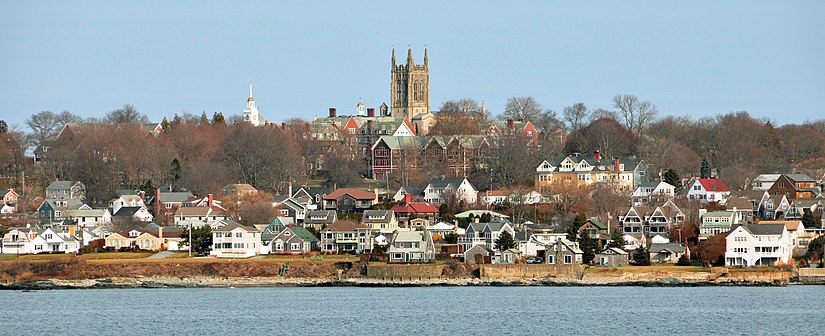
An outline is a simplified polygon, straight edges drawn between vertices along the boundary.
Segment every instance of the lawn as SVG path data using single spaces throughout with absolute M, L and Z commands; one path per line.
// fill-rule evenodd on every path
M 143 259 L 155 253 L 151 252 L 109 252 L 107 253 L 94 253 L 84 254 L 76 256 L 72 254 L 44 254 L 14 255 L 5 255 L 0 258 L 0 260 L 30 260 L 28 261 L 37 260 L 42 260 L 46 261 L 51 260 L 68 260 L 74 258 L 85 260 L 116 259 L 116 260 L 125 259 Z
M 658 272 L 702 272 L 706 270 L 700 266 L 679 266 L 668 264 L 664 265 L 638 266 L 633 266 L 629 265 L 612 268 L 613 267 L 591 267 L 588 269 L 588 273 L 616 273 L 614 272 L 633 273 Z
M 263 259 L 268 259 L 280 261 L 315 261 L 311 260 L 309 255 L 305 256 L 299 255 L 284 255 L 271 254 L 267 255 L 263 255 Z M 356 262 L 360 261 L 359 257 L 355 255 L 339 254 L 341 255 L 330 254 L 332 255 L 321 255 L 322 257 L 321 261 L 348 262 Z

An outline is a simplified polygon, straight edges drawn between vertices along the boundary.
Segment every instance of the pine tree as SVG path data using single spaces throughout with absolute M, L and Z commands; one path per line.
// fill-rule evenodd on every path
M 162 119 L 161 126 L 163 130 L 168 130 L 170 128 L 170 124 L 167 118 L 165 117 Z
M 664 181 L 665 182 L 675 187 L 675 190 L 674 188 L 675 193 L 679 193 L 682 191 L 683 187 L 680 176 L 672 169 L 668 169 L 665 173 L 663 177 Z
M 703 158 L 701 165 L 700 174 L 700 178 L 710 178 L 711 176 L 711 169 L 707 160 L 708 159 Z
M 806 228 L 820 228 L 822 224 L 821 222 L 821 218 L 818 218 L 820 217 L 814 215 L 809 209 L 805 209 L 803 215 L 801 219 L 802 222 Z
M 625 244 L 624 236 L 622 232 L 620 230 L 616 229 L 611 232 L 610 237 L 610 242 L 608 243 L 608 247 L 622 248 Z
M 5 133 L 8 131 L 8 125 L 4 120 L 0 120 L 0 134 Z
M 691 262 L 689 258 L 688 259 L 687 254 L 684 254 L 678 259 L 677 264 L 679 266 L 691 266 Z
M 217 125 L 222 124 L 220 125 L 225 125 L 225 122 L 223 114 L 220 112 L 214 112 L 212 119 L 212 123 L 213 125 Z
M 173 127 L 176 127 L 182 125 L 183 123 L 183 119 L 177 114 L 175 114 L 171 123 L 172 128 Z
M 182 170 L 180 162 L 177 158 L 174 158 L 170 165 L 170 175 L 173 181 L 172 186 L 176 186 L 181 177 L 181 172 Z
M 578 233 L 580 227 L 585 224 L 587 220 L 586 216 L 583 212 L 579 212 L 571 223 L 567 230 L 567 239 L 571 241 L 577 241 Z
M 585 233 L 585 235 L 579 239 L 579 248 L 583 251 L 582 258 L 584 264 L 590 264 L 594 260 L 595 256 L 596 248 L 595 244 L 592 239 L 588 238 Z
M 209 118 L 208 118 L 207 114 L 203 111 L 199 121 L 199 125 L 201 126 L 205 126 L 210 124 Z
M 504 232 L 500 234 L 498 238 L 495 242 L 495 246 L 496 250 L 502 251 L 510 249 L 516 247 L 517 245 L 512 235 L 508 231 L 504 231 Z
M 638 248 L 632 253 L 633 264 L 637 266 L 647 266 L 651 265 L 650 256 L 649 251 L 645 248 Z

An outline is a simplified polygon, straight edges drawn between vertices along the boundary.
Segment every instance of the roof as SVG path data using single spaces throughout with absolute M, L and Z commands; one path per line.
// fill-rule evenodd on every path
M 448 187 L 446 186 L 451 185 L 455 188 L 459 188 L 457 187 L 467 178 L 461 177 L 456 177 L 454 178 L 440 178 L 431 180 L 429 184 L 434 188 L 438 189 L 442 189 Z
M 243 183 L 241 184 L 229 184 L 222 189 L 224 190 L 222 190 L 224 194 L 242 192 L 246 191 L 249 192 L 256 191 L 258 190 L 249 184 Z
M 732 232 L 737 229 L 738 226 L 740 226 L 744 229 L 750 233 L 754 235 L 776 235 L 778 236 L 782 234 L 786 227 L 784 224 L 759 224 L 755 225 L 740 225 L 732 227 L 730 231 Z
M 702 186 L 706 191 L 715 192 L 730 192 L 730 188 L 721 180 L 716 178 L 701 178 L 697 180 Z
M 351 220 L 339 220 L 328 225 L 325 230 L 330 230 L 338 232 L 345 232 L 354 231 L 359 228 L 368 228 L 368 226 L 359 224 Z
M 415 242 L 424 240 L 424 233 L 420 231 L 398 231 L 395 235 L 393 241 L 396 242 Z
M 798 230 L 800 225 L 802 225 L 802 221 L 800 220 L 787 220 L 785 221 L 761 221 L 756 224 L 758 225 L 775 224 L 779 224 L 787 226 L 787 230 L 792 231 Z
M 427 202 L 410 202 L 404 205 L 397 205 L 392 208 L 393 211 L 397 213 L 439 213 L 438 207 L 431 203 Z
M 466 211 L 465 211 L 455 215 L 454 217 L 459 218 L 468 218 L 471 214 L 475 217 L 479 217 L 483 214 L 486 213 L 490 214 L 492 217 L 505 218 L 509 218 L 509 216 L 501 214 L 496 212 L 485 210 L 468 210 Z
M 367 223 L 380 223 L 389 222 L 392 218 L 394 214 L 393 210 L 364 210 L 362 217 L 362 222 Z
M 210 215 L 214 216 L 223 214 L 222 210 L 216 208 L 204 207 L 180 207 L 175 211 L 175 216 L 205 216 Z
M 607 230 L 607 225 L 606 225 L 595 219 L 590 219 L 585 223 L 591 223 L 597 227 L 598 229 Z
M 421 188 L 416 187 L 412 186 L 405 186 L 403 187 L 402 187 L 407 195 L 420 195 L 423 193 L 423 189 Z
M 361 200 L 366 199 L 375 199 L 376 195 L 375 193 L 358 188 L 340 188 L 332 192 L 324 197 L 325 200 L 334 200 L 339 198 L 345 195 L 348 195 L 353 198 Z
M 337 215 L 334 210 L 310 210 L 305 213 L 304 220 L 305 223 L 329 223 L 333 222 Z M 318 217 L 320 219 L 314 219 Z
M 66 210 L 67 215 L 75 217 L 98 217 L 103 216 L 109 211 L 106 209 L 76 209 L 72 210 Z
M 608 254 L 612 254 L 625 255 L 629 254 L 627 252 L 619 248 L 613 247 L 609 247 L 605 249 L 600 253 Z
M 141 208 L 142 207 L 124 207 L 126 206 L 119 208 L 117 212 L 113 214 L 114 217 L 125 216 L 134 216 L 134 214 L 138 212 Z
M 236 222 L 232 221 L 226 225 L 220 227 L 213 230 L 215 232 L 226 232 L 231 231 L 237 228 L 240 228 L 248 232 L 260 232 L 260 231 L 253 227 L 249 226 L 244 226 Z
M 816 180 L 807 175 L 803 174 L 785 174 L 785 175 L 788 179 L 793 181 L 796 182 L 816 182 Z
M 652 243 L 649 247 L 648 252 L 657 253 L 664 250 L 674 253 L 685 253 L 685 246 L 680 243 Z
M 288 228 L 291 231 L 297 236 L 303 240 L 307 242 L 317 242 L 319 241 L 316 236 L 307 230 L 305 228 L 296 226 L 293 226 Z
M 180 203 L 185 202 L 195 197 L 191 192 L 160 192 L 160 201 L 163 202 Z
M 60 190 L 69 189 L 77 182 L 75 181 L 55 181 L 50 184 L 46 189 L 47 190 Z

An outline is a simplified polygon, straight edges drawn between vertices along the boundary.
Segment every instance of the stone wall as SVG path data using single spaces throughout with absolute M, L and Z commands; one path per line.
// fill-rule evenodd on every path
M 376 264 L 372 263 L 367 266 L 367 277 L 371 278 L 380 279 L 416 280 L 437 278 L 441 277 L 445 266 L 442 264 Z
M 825 284 L 825 268 L 799 268 L 799 282 L 807 284 Z
M 583 265 L 562 265 L 540 264 L 485 264 L 480 266 L 479 274 L 481 279 L 524 279 L 553 277 L 576 278 L 580 278 L 584 271 Z

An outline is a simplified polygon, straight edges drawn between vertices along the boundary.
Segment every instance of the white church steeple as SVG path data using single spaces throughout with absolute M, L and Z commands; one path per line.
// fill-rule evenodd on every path
M 258 126 L 265 123 L 262 113 L 257 109 L 253 95 L 252 81 L 250 79 L 249 90 L 249 97 L 247 100 L 247 104 L 243 112 L 244 120 L 250 123 L 255 126 Z

